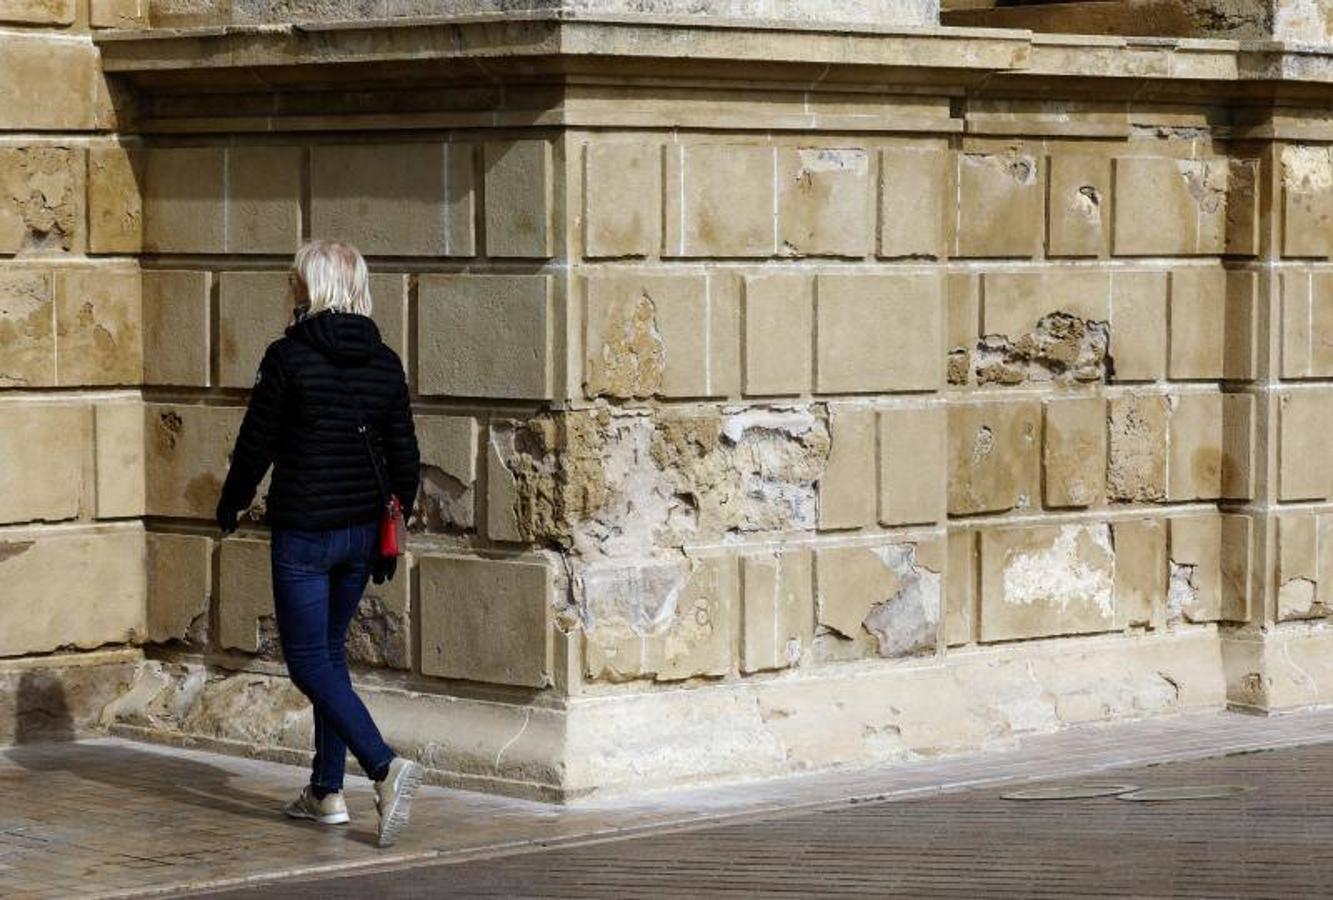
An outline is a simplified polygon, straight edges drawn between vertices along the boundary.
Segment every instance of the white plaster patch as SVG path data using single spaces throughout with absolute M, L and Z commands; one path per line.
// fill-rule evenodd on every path
M 1113 613 L 1113 592 L 1114 553 L 1111 543 L 1109 526 L 1103 523 L 1096 525 L 1065 525 L 1048 550 L 1013 554 L 1005 561 L 1003 597 L 1005 603 L 1014 605 L 1055 604 L 1063 611 L 1072 605 L 1095 605 L 1103 617 L 1111 617 Z M 1103 553 L 1109 564 L 1100 566 L 1093 565 L 1080 555 L 1080 539 L 1088 539 Z

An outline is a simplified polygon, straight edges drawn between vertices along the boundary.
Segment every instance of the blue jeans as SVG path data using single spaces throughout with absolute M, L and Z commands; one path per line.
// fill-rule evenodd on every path
M 272 578 L 279 638 L 291 680 L 313 704 L 315 752 L 311 784 L 322 792 L 342 790 L 348 748 L 362 768 L 372 778 L 383 771 L 395 756 L 352 687 L 346 663 L 346 634 L 367 583 L 377 539 L 378 522 L 324 531 L 273 530 L 271 538 Z

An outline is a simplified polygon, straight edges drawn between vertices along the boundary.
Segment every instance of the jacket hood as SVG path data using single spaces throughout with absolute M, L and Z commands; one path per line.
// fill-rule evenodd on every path
M 289 337 L 307 344 L 338 364 L 362 364 L 373 356 L 383 342 L 375 323 L 367 316 L 345 313 L 323 312 L 305 318 L 288 327 L 285 332 Z

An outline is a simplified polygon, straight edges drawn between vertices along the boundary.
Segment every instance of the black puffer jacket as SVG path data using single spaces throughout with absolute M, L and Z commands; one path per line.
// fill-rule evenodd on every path
M 302 530 L 324 530 L 378 520 L 382 507 L 377 481 L 357 426 L 359 409 L 386 464 L 390 485 L 409 512 L 418 489 L 419 455 L 403 366 L 397 354 L 383 343 L 373 320 L 359 315 L 325 312 L 305 319 L 287 328 L 286 336 L 270 344 L 264 357 L 236 443 L 219 507 L 236 511 L 247 507 L 270 464 L 275 467 L 267 501 L 267 521 L 272 527 Z

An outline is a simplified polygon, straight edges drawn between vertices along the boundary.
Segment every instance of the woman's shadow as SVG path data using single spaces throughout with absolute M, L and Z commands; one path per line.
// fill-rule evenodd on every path
M 155 803 L 184 804 L 243 819 L 262 819 L 273 823 L 282 822 L 282 801 L 274 797 L 237 788 L 234 772 L 175 753 L 140 750 L 123 743 L 77 741 L 79 735 L 67 704 L 64 685 L 53 673 L 36 670 L 21 674 L 15 699 L 16 717 L 13 746 L 0 749 L 0 758 L 22 768 L 35 779 L 59 772 L 124 791 L 150 796 Z

